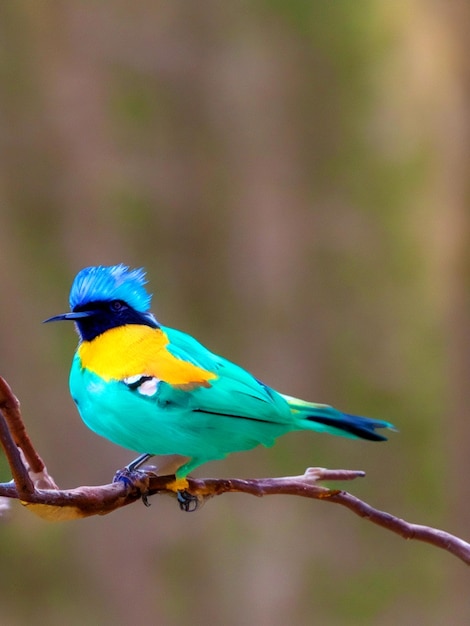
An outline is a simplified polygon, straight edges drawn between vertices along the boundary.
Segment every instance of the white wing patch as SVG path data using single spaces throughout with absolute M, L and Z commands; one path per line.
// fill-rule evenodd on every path
M 152 396 L 156 393 L 158 384 L 160 381 L 152 376 L 152 379 L 144 381 L 138 388 L 138 391 L 143 395 Z
M 130 389 L 138 391 L 142 395 L 150 397 L 154 395 L 157 391 L 158 385 L 161 381 L 155 377 L 149 375 L 140 374 L 132 376 L 123 379 L 123 381 Z

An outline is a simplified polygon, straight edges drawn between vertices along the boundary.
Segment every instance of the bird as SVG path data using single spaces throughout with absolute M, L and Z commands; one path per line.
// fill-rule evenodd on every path
M 292 431 L 306 430 L 372 441 L 384 441 L 387 437 L 375 431 L 382 429 L 396 430 L 390 422 L 345 413 L 328 405 L 305 401 L 276 391 L 240 366 L 212 352 L 189 334 L 160 324 L 150 310 L 151 297 L 146 288 L 147 280 L 144 268 L 130 269 L 126 264 L 88 266 L 77 273 L 69 295 L 70 312 L 50 317 L 46 322 L 68 320 L 74 322 L 80 339 L 71 366 L 69 385 L 72 398 L 84 423 L 97 434 L 140 455 L 128 468 L 135 469 L 153 455 L 178 455 L 184 458 L 175 473 L 175 491 L 181 495 L 186 488 L 188 474 L 206 462 L 222 459 L 233 452 L 246 451 L 261 445 L 271 447 L 277 438 Z

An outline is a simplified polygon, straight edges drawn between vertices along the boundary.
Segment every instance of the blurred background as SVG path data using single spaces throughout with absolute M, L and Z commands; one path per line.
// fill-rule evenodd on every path
M 299 474 L 309 465 L 363 469 L 368 477 L 345 487 L 377 507 L 414 522 L 433 525 L 470 539 L 469 379 L 470 373 L 469 138 L 470 65 L 467 46 L 470 7 L 465 0 L 349 1 L 161 2 L 21 1 L 0 3 L 0 370 L 21 401 L 27 428 L 56 481 L 63 487 L 104 483 L 135 455 L 94 435 L 82 424 L 68 394 L 68 370 L 77 339 L 70 325 L 41 326 L 41 320 L 68 309 L 68 292 L 75 273 L 85 265 L 123 263 L 147 268 L 155 315 L 164 324 L 183 329 L 283 392 L 394 422 L 400 430 L 385 445 L 293 433 L 269 450 L 257 449 L 199 469 L 198 476 L 259 476 Z M 36 622 L 51 625 L 158 623 L 163 625 L 206 624 L 277 626 L 470 623 L 468 569 L 457 559 L 430 546 L 408 542 L 337 507 L 299 498 L 228 495 L 211 501 L 198 514 L 182 514 L 172 498 L 154 497 L 149 510 L 139 503 L 105 517 L 51 525 L 16 504 L 0 524 L 0 622 L 14 626 Z M 10 477 L 3 461 L 3 480 Z

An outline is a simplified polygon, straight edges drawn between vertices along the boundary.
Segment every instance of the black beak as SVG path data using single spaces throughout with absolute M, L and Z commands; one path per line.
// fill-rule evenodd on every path
M 73 312 L 57 315 L 46 319 L 43 323 L 53 322 L 56 321 L 69 320 L 73 321 L 93 316 L 97 312 L 93 311 L 84 311 L 80 312 Z

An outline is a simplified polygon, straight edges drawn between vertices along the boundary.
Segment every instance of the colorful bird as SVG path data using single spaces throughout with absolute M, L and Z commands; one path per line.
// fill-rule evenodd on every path
M 348 414 L 327 405 L 307 402 L 277 392 L 237 365 L 211 352 L 188 334 L 161 325 L 150 311 L 151 296 L 145 289 L 145 273 L 142 269 L 130 270 L 126 265 L 87 267 L 79 272 L 73 283 L 70 294 L 70 312 L 50 318 L 46 321 L 71 320 L 75 322 L 80 339 L 73 361 L 70 376 L 71 395 L 85 424 L 93 431 L 117 444 L 142 454 L 132 465 L 133 470 L 153 455 L 181 455 L 188 459 L 175 471 L 179 492 L 187 485 L 185 479 L 189 472 L 206 462 L 223 458 L 233 452 L 248 450 L 260 445 L 271 446 L 279 436 L 298 430 L 308 430 L 374 441 L 386 440 L 375 430 L 382 428 L 395 429 L 391 423 Z

